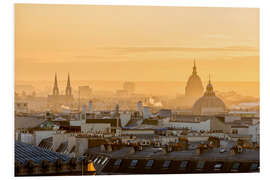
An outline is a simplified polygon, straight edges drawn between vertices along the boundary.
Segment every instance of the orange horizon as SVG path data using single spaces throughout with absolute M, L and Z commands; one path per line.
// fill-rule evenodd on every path
M 213 77 L 213 81 L 220 82 L 240 82 L 244 81 L 259 82 L 260 55 L 259 50 L 259 8 L 227 8 L 171 7 L 122 6 L 61 5 L 22 4 L 15 4 L 15 83 L 21 81 L 33 81 L 50 80 L 56 71 L 62 76 L 70 72 L 73 80 L 132 81 L 186 81 L 192 72 L 193 60 L 196 59 L 198 73 L 203 81 L 207 81 L 209 72 Z

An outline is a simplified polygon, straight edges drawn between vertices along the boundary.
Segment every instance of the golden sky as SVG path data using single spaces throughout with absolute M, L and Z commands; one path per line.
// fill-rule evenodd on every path
M 53 78 L 55 71 L 65 76 L 69 71 L 73 80 L 114 80 L 147 81 L 186 81 L 192 70 L 193 60 L 195 57 L 199 75 L 205 81 L 210 73 L 214 81 L 259 81 L 259 8 L 217 8 L 165 7 L 121 6 L 51 5 L 43 5 L 15 4 L 15 80 L 48 80 Z

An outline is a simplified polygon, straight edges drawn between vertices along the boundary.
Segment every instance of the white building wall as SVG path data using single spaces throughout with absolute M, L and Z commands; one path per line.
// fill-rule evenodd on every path
M 122 130 L 122 134 L 130 135 L 134 135 L 147 134 L 154 134 L 155 131 L 153 130 L 143 130 L 138 129 L 134 130 Z
M 55 151 L 57 150 L 61 143 L 65 142 L 66 141 L 67 141 L 68 134 L 64 134 L 59 133 L 55 134 L 51 137 L 53 137 L 53 145 L 52 150 Z
M 191 142 L 196 142 L 207 141 L 209 137 L 210 136 L 187 136 L 188 141 Z
M 102 132 L 110 132 L 111 128 L 111 125 L 108 123 L 83 123 L 81 126 L 81 132 L 86 133 L 101 131 Z
M 211 130 L 210 129 L 210 120 L 206 120 L 208 121 L 198 122 L 200 123 L 190 122 L 172 122 L 171 120 L 167 126 L 167 127 L 176 128 L 187 128 L 198 131 L 202 130 L 207 131 Z
M 70 122 L 70 126 L 81 126 L 81 122 L 83 121 L 77 120 L 71 120 Z
M 35 140 L 34 145 L 38 146 L 42 139 L 49 138 L 47 137 L 52 137 L 54 133 L 55 135 L 56 131 L 57 130 L 39 130 L 41 131 L 36 131 L 34 132 L 34 136 Z
M 225 123 L 232 122 L 237 120 L 241 120 L 241 116 L 234 116 L 230 115 L 232 116 L 225 116 Z
M 148 106 L 144 106 L 143 113 L 143 117 L 144 119 L 148 119 L 149 118 L 151 114 L 150 115 L 150 110 Z
M 15 105 L 15 112 L 18 113 L 28 113 L 28 103 L 24 102 L 16 102 Z
M 88 149 L 88 139 L 86 138 L 76 138 L 76 156 L 78 157 L 84 154 Z
M 68 144 L 67 151 L 70 152 L 73 146 L 76 145 L 76 137 L 69 133 L 68 134 L 56 133 L 58 134 L 54 134 L 53 137 L 53 151 L 56 151 L 57 149 L 60 145 L 62 143 L 66 141 L 68 142 Z
M 255 142 L 259 143 L 260 131 L 260 124 L 259 123 L 254 125 L 249 126 L 248 130 L 248 134 L 251 135 L 252 135 L 252 141 Z
M 231 128 L 231 133 L 235 130 L 239 131 L 238 132 L 237 134 L 242 135 L 248 135 L 249 133 L 248 128 Z
M 129 121 L 130 121 L 131 117 L 131 113 L 129 112 L 123 112 L 125 113 L 120 113 L 120 118 L 121 124 L 122 126 L 126 126 Z
M 169 136 L 165 137 L 167 136 L 162 136 L 160 140 L 161 140 L 161 144 L 164 145 L 170 143 L 177 143 L 179 141 L 179 137 Z
M 23 142 L 29 144 L 34 144 L 34 138 L 33 134 L 27 133 L 21 133 L 21 142 Z

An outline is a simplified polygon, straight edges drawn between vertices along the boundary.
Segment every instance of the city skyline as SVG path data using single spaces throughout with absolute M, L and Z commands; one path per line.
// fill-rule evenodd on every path
M 260 87 L 259 8 L 219 8 L 185 7 L 118 6 L 15 4 L 15 64 L 14 103 L 13 107 L 15 151 L 14 156 L 14 176 L 99 175 L 213 173 L 260 173 Z

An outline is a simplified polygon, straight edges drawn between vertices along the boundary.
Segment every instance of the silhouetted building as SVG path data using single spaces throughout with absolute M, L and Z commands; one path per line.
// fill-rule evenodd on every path
M 189 97 L 193 99 L 195 98 L 196 99 L 200 97 L 203 93 L 203 87 L 202 82 L 200 78 L 197 74 L 197 71 L 195 61 L 194 62 L 193 70 L 192 74 L 189 78 L 186 85 L 185 90 L 185 96 Z
M 52 107 L 53 109 L 57 109 L 63 105 L 68 106 L 72 106 L 74 99 L 72 95 L 72 90 L 70 81 L 70 77 L 68 73 L 67 87 L 66 85 L 65 95 L 61 95 L 59 91 L 57 78 L 57 74 L 55 74 L 55 79 L 54 84 L 53 91 L 52 95 L 48 95 L 48 103 L 49 107 Z

